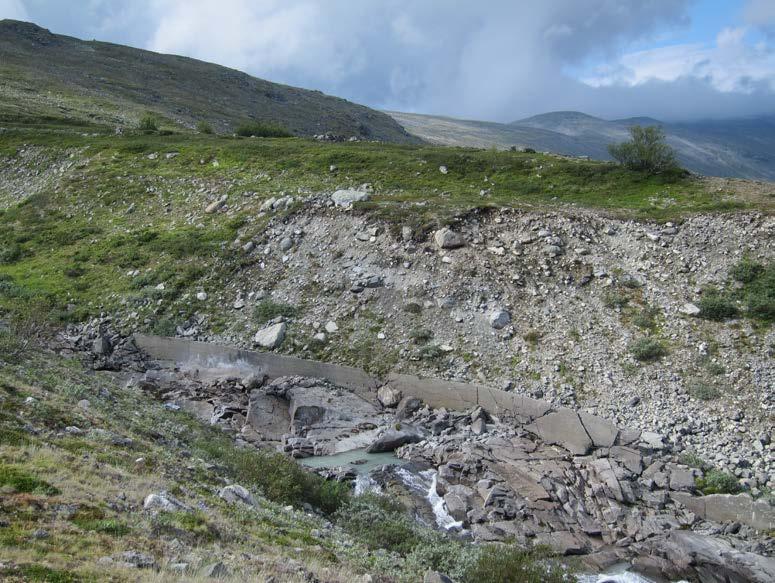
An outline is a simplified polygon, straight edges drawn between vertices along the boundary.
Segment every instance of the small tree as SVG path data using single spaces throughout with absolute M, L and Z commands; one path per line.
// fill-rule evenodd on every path
M 213 127 L 207 122 L 203 120 L 199 120 L 201 121 L 197 122 L 196 128 L 199 133 L 206 134 L 213 134 L 214 132 Z
M 154 132 L 158 131 L 158 124 L 156 119 L 154 115 L 149 113 L 143 116 L 140 120 L 138 126 L 139 130 L 148 133 Z
M 629 169 L 654 174 L 671 170 L 675 170 L 678 166 L 675 152 L 665 141 L 665 135 L 661 128 L 654 126 L 643 127 L 639 126 L 634 126 L 629 129 L 632 138 L 630 141 L 609 145 L 608 150 L 611 156 L 617 161 Z

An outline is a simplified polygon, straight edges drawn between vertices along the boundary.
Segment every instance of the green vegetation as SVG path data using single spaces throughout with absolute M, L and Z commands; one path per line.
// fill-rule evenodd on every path
M 667 354 L 667 350 L 663 343 L 655 339 L 648 337 L 642 337 L 629 344 L 629 349 L 634 358 L 639 361 L 646 362 L 652 362 L 658 360 Z
M 526 550 L 513 547 L 503 547 L 491 545 L 485 547 L 477 558 L 476 562 L 466 572 L 463 580 L 470 583 L 562 583 L 569 580 L 568 570 L 548 559 L 548 554 L 540 549 Z
M 707 401 L 714 400 L 721 396 L 721 393 L 717 387 L 709 383 L 701 381 L 696 381 L 689 384 L 688 388 L 691 395 L 698 400 Z
M 677 166 L 677 160 L 674 150 L 665 142 L 665 135 L 662 129 L 656 126 L 641 127 L 636 125 L 630 128 L 631 141 L 610 145 L 608 149 L 613 158 L 628 169 L 653 174 L 667 173 L 678 174 L 682 172 Z
M 298 314 L 298 309 L 291 305 L 275 302 L 270 299 L 266 299 L 259 302 L 253 310 L 253 319 L 256 324 L 261 325 L 266 323 L 278 317 L 293 318 Z
M 738 316 L 738 310 L 735 304 L 731 300 L 715 291 L 708 291 L 700 300 L 698 306 L 700 310 L 699 317 L 710 320 L 721 321 Z
M 196 130 L 201 134 L 213 134 L 214 130 L 211 124 L 205 121 L 201 120 L 196 123 Z
M 138 124 L 138 128 L 141 132 L 146 133 L 150 133 L 157 132 L 159 129 L 158 122 L 156 116 L 152 114 L 147 114 L 140 118 Z
M 703 477 L 696 480 L 696 488 L 706 495 L 713 494 L 736 494 L 742 491 L 742 487 L 734 476 L 726 472 L 716 469 L 708 469 L 705 473 Z
M 15 492 L 24 493 L 38 493 L 46 495 L 54 495 L 59 494 L 59 490 L 55 487 L 40 479 L 18 468 L 4 464 L 0 464 L 0 488 L 8 488 Z
M 278 138 L 291 137 L 292 134 L 280 126 L 276 124 L 254 121 L 241 123 L 235 130 L 236 135 L 244 137 L 257 137 Z

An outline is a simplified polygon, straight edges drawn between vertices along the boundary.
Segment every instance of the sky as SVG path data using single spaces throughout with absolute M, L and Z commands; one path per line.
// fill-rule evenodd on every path
M 775 113 L 775 0 L 458 0 L 0 0 L 0 17 L 29 20 L 57 33 L 124 44 L 160 52 L 180 54 L 232 67 L 272 81 L 318 90 L 377 108 L 506 122 L 554 110 L 577 110 L 609 119 L 644 115 L 667 121 L 739 117 Z

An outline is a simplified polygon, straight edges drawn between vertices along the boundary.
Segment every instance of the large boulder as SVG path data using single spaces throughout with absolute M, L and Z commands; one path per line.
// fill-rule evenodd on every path
M 281 322 L 266 327 L 260 330 L 255 334 L 254 343 L 260 347 L 270 349 L 274 349 L 280 346 L 284 340 L 287 327 L 286 322 Z
M 508 325 L 511 321 L 511 316 L 509 312 L 505 310 L 501 309 L 496 309 L 490 313 L 489 318 L 489 322 L 493 329 L 501 329 Z
M 363 202 L 368 200 L 371 195 L 367 192 L 351 189 L 345 189 L 341 190 L 337 190 L 331 197 L 331 199 L 337 207 L 349 207 L 356 202 Z
M 401 401 L 403 392 L 388 385 L 384 385 L 378 389 L 377 398 L 384 407 L 389 408 L 397 407 Z
M 556 412 L 548 414 L 537 419 L 528 429 L 537 434 L 548 444 L 555 445 L 560 445 L 575 455 L 586 455 L 592 448 L 593 444 L 577 413 L 571 409 L 563 408 Z
M 439 230 L 434 233 L 434 241 L 439 248 L 446 249 L 453 249 L 462 247 L 466 244 L 464 238 L 458 233 L 446 227 Z
M 415 428 L 408 425 L 403 424 L 395 428 L 391 428 L 387 430 L 375 441 L 366 450 L 367 453 L 375 453 L 390 452 L 404 445 L 411 443 L 418 443 L 424 439 L 423 435 Z
M 222 488 L 219 493 L 219 497 L 225 501 L 232 504 L 237 503 L 249 506 L 255 506 L 256 504 L 254 499 L 250 492 L 245 488 L 239 485 L 234 484 Z

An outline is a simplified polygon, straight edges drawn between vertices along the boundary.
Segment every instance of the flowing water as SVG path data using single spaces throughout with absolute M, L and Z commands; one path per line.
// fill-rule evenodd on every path
M 357 474 L 354 486 L 354 494 L 359 495 L 371 491 L 380 492 L 380 486 L 369 476 L 372 471 L 383 466 L 397 466 L 403 462 L 390 453 L 367 454 L 362 448 L 328 456 L 319 456 L 301 459 L 299 463 L 312 468 L 333 468 L 340 467 L 352 469 Z M 455 520 L 449 513 L 443 498 L 437 492 L 437 472 L 432 469 L 416 472 L 400 466 L 395 468 L 395 474 L 409 491 L 419 498 L 424 499 L 431 507 L 438 527 L 448 531 L 463 531 L 461 522 Z M 628 571 L 626 564 L 617 566 L 602 574 L 587 574 L 578 576 L 579 583 L 652 583 L 652 580 Z

